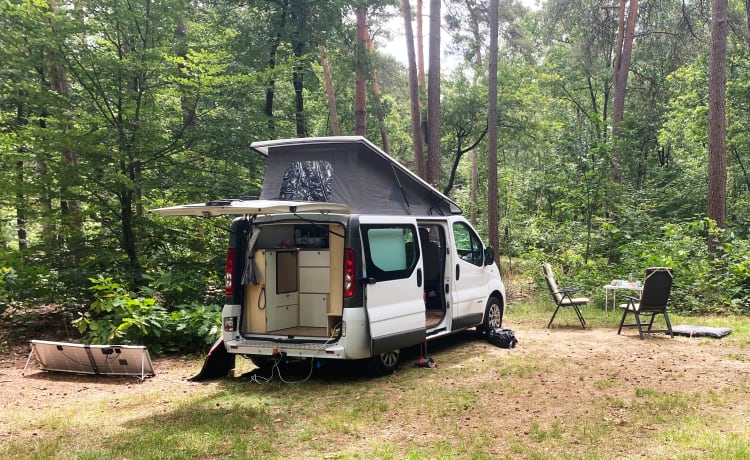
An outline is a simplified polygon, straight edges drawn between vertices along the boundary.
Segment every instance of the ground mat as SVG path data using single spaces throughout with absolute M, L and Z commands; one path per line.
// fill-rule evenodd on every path
M 721 338 L 728 335 L 732 332 L 732 328 L 723 327 L 697 326 L 693 325 L 678 325 L 672 327 L 672 332 L 677 335 L 692 337 L 704 337 Z

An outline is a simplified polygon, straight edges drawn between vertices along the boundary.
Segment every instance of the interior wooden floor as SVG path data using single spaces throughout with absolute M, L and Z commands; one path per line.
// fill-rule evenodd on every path
M 322 337 L 327 336 L 327 328 L 323 327 L 305 327 L 299 326 L 270 331 L 268 332 L 269 334 L 290 336 L 299 336 Z M 441 322 L 444 314 L 441 310 L 432 310 L 428 309 L 426 312 L 426 327 L 429 328 L 436 326 Z
M 292 327 L 273 331 L 269 331 L 270 334 L 292 336 L 326 336 L 326 327 L 301 327 Z
M 426 312 L 426 327 L 428 328 L 433 327 L 440 323 L 444 315 L 443 311 L 439 310 L 435 310 L 427 309 Z

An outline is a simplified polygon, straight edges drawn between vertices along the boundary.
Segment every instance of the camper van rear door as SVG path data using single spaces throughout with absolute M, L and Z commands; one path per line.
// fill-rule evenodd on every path
M 213 217 L 227 215 L 266 214 L 299 213 L 324 213 L 347 214 L 351 212 L 350 207 L 343 204 L 320 202 L 294 201 L 266 200 L 223 200 L 209 202 L 183 205 L 154 209 L 149 212 L 165 216 L 186 216 Z
M 366 287 L 366 307 L 371 339 L 371 353 L 376 355 L 419 343 L 426 337 L 425 308 L 421 279 L 422 263 L 419 251 L 416 220 L 410 217 L 390 216 L 362 216 L 360 218 L 360 228 L 364 249 L 366 274 L 369 281 Z

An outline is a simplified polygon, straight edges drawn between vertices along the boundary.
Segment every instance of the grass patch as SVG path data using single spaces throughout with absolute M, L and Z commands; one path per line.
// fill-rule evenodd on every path
M 124 458 L 153 459 L 222 458 L 256 459 L 307 458 L 346 459 L 471 459 L 624 458 L 644 456 L 651 458 L 750 458 L 750 404 L 746 397 L 750 386 L 745 380 L 750 363 L 745 352 L 750 334 L 749 318 L 673 318 L 673 323 L 728 325 L 736 331 L 722 341 L 658 338 L 641 341 L 632 336 L 616 338 L 616 319 L 594 304 L 583 308 L 590 329 L 582 331 L 568 309 L 550 331 L 546 327 L 554 307 L 545 297 L 511 304 L 506 314 L 506 326 L 522 332 L 518 349 L 501 350 L 466 334 L 430 345 L 430 354 L 439 365 L 434 369 L 417 368 L 408 352 L 397 374 L 381 379 L 369 379 L 353 365 L 332 366 L 303 383 L 285 384 L 275 380 L 262 386 L 241 378 L 229 378 L 203 385 L 175 382 L 168 391 L 153 387 L 150 380 L 130 391 L 113 384 L 109 395 L 91 399 L 82 387 L 79 403 L 55 405 L 52 389 L 41 406 L 22 411 L 0 408 L 0 457 L 4 459 L 101 459 Z M 727 360 L 736 373 L 698 385 L 702 378 L 685 358 L 687 352 L 700 352 L 701 356 Z M 660 387 L 653 379 L 673 369 L 650 363 L 649 352 L 657 348 L 671 350 L 667 366 L 686 366 L 678 374 L 678 386 L 665 377 Z M 595 331 L 615 340 L 602 349 L 595 349 Z M 53 388 L 54 380 L 27 384 Z M 631 367 L 630 381 L 623 378 L 622 370 Z M 645 354 L 646 360 L 629 359 L 636 353 Z M 637 446 L 632 443 L 634 433 L 640 438 Z M 725 384 L 732 377 L 737 383 Z

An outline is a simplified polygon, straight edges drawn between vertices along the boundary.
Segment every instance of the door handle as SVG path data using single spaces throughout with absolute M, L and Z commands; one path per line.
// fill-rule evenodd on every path
M 458 281 L 460 277 L 460 267 L 457 263 L 456 265 L 456 274 L 455 278 L 457 282 Z
M 421 287 L 422 285 L 423 280 L 422 277 L 422 271 L 419 267 L 417 270 L 417 283 L 418 287 Z

